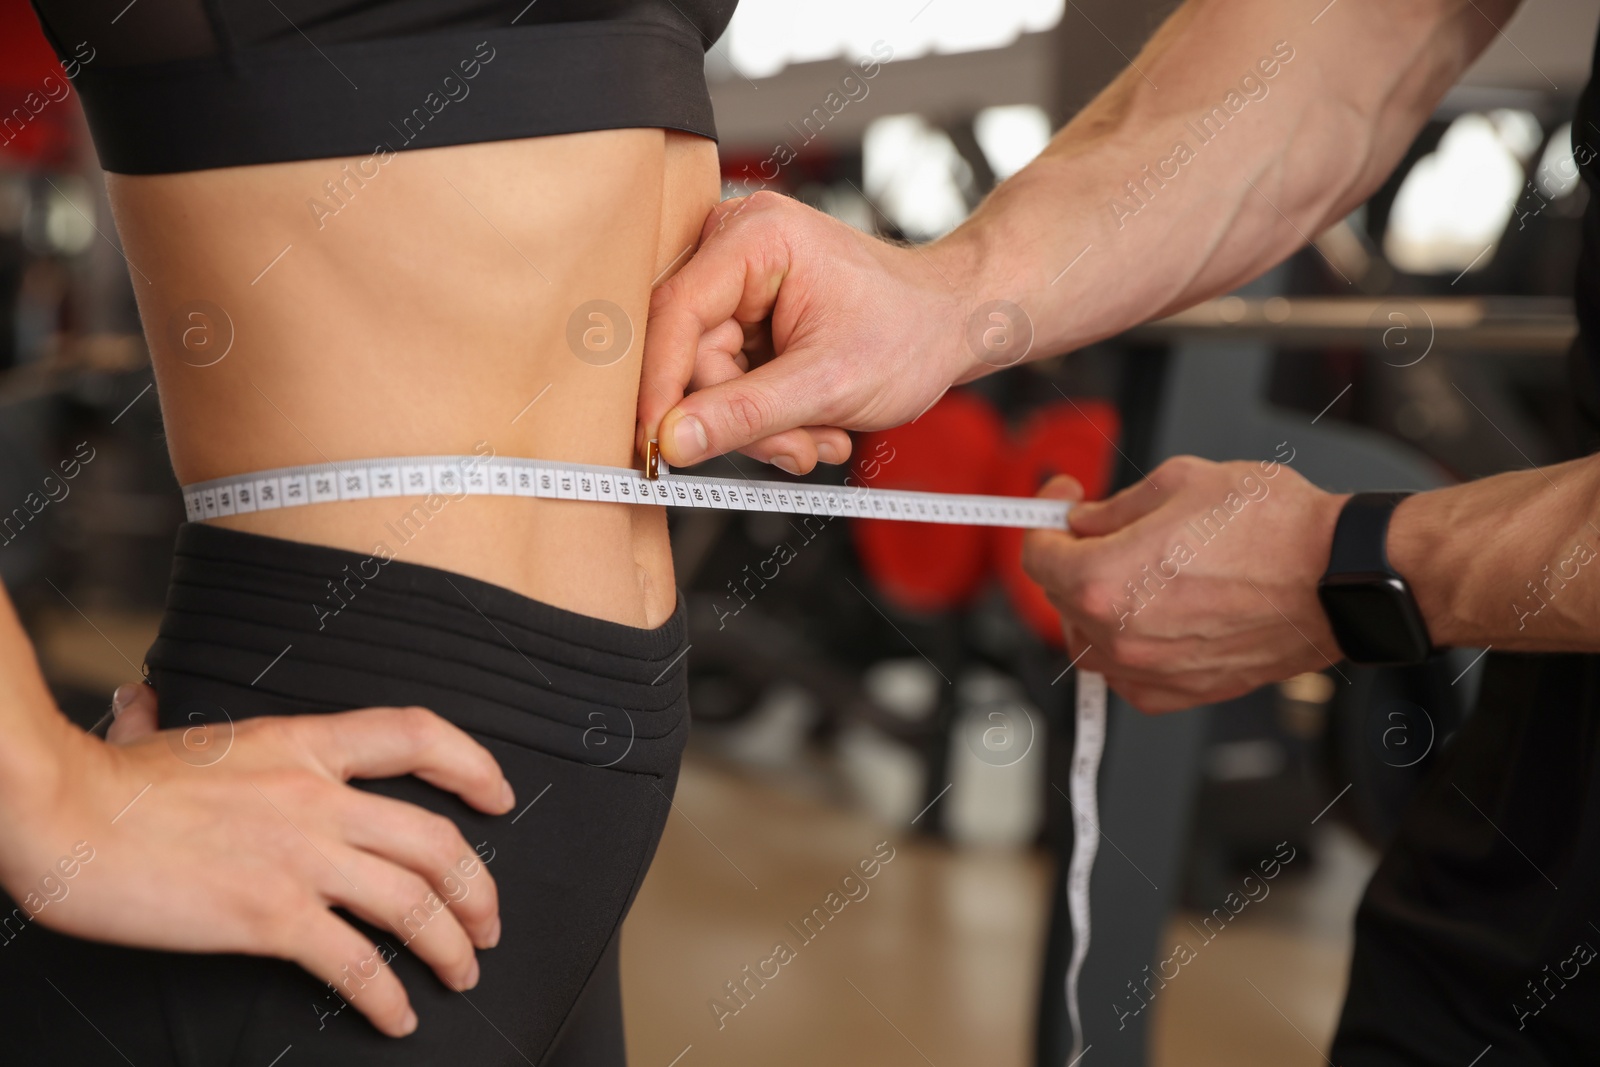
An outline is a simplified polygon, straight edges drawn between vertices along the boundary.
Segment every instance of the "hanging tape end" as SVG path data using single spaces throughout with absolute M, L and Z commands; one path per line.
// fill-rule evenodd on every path
M 647 444 L 645 454 L 645 476 L 647 480 L 657 480 L 667 467 L 660 457 L 659 440 L 651 439 Z

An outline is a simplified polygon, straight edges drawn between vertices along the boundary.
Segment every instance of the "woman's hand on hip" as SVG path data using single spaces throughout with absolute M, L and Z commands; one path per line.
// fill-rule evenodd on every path
M 30 812 L 0 875 L 13 898 L 44 926 L 89 939 L 169 951 L 250 953 L 290 959 L 323 980 L 388 1035 L 403 1036 L 417 1026 L 406 992 L 386 962 L 393 957 L 332 911 L 335 905 L 386 931 L 428 963 L 450 988 L 467 989 L 478 981 L 477 949 L 493 947 L 501 931 L 494 879 L 452 821 L 417 806 L 352 788 L 349 779 L 415 775 L 492 815 L 509 812 L 515 800 L 493 755 L 459 729 L 425 708 L 372 708 L 335 714 L 261 718 L 181 730 L 156 731 L 155 694 L 142 685 L 120 689 L 109 744 L 69 727 L 58 767 Z
M 977 364 L 966 337 L 975 301 L 959 245 L 902 246 L 879 240 L 784 196 L 763 192 L 722 202 L 707 218 L 698 252 L 653 294 L 639 398 L 640 443 L 658 437 L 667 463 L 681 466 L 736 449 L 795 473 L 809 471 L 817 461 L 839 463 L 848 458 L 850 442 L 845 430 L 883 429 L 915 419 Z

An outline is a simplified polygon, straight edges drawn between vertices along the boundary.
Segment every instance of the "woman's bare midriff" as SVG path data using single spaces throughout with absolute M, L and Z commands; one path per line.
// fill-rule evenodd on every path
M 636 467 L 634 424 L 643 334 L 651 286 L 686 261 L 719 191 L 714 144 L 675 131 L 632 129 L 160 176 L 108 176 L 108 186 L 151 349 L 174 469 L 181 483 L 275 467 L 387 456 L 484 454 Z M 672 614 L 675 590 L 664 512 L 647 506 L 472 496 L 383 498 L 260 512 L 217 520 L 233 528 L 453 570 L 572 611 L 635 626 L 655 627 Z

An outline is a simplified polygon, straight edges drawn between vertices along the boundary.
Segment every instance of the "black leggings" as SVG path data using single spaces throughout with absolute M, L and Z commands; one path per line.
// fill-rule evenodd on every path
M 493 753 L 517 793 L 517 806 L 505 816 L 490 817 L 414 777 L 354 783 L 361 789 L 409 801 L 452 818 L 498 882 L 503 934 L 498 948 L 481 953 L 481 984 L 464 994 L 452 992 L 391 932 L 362 924 L 407 988 L 421 1024 L 410 1038 L 385 1038 L 321 982 L 288 962 L 241 955 L 204 956 L 126 949 L 55 934 L 0 895 L 0 1062 L 9 1064 L 134 1065 L 141 1067 L 264 1067 L 291 1046 L 279 1067 L 327 1064 L 619 1067 L 625 1062 L 618 970 L 618 931 L 664 828 L 687 727 L 684 607 L 659 629 L 643 630 L 573 614 L 470 578 L 401 562 L 192 524 L 181 528 L 166 615 L 147 659 L 166 728 L 262 715 L 313 714 L 374 705 L 424 704 L 467 730 Z M 219 758 L 215 749 L 180 752 L 193 762 Z

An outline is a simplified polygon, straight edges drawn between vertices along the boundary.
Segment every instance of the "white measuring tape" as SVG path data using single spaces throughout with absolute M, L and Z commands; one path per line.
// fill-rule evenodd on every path
M 1103 675 L 1084 670 L 1077 680 L 1075 733 L 1068 791 L 1073 808 L 1074 834 L 1066 884 L 1072 940 L 1072 950 L 1066 978 L 1066 999 L 1074 1039 L 1068 1064 L 1073 1064 L 1086 1052 L 1079 1002 L 1079 978 L 1090 944 L 1090 880 L 1097 851 L 1099 831 L 1097 780 L 1106 732 L 1107 687 Z
M 429 456 L 362 460 L 283 468 L 210 480 L 182 487 L 188 519 L 198 521 L 262 510 L 358 499 L 430 495 L 494 495 L 663 505 L 680 507 L 838 516 L 937 523 L 1034 528 L 1066 528 L 1066 501 L 742 480 L 668 474 L 652 480 L 628 468 L 498 457 Z
M 948 524 L 1065 529 L 1069 503 L 1057 500 L 729 479 L 664 473 L 657 479 L 627 468 L 486 456 L 428 456 L 371 459 L 282 468 L 209 480 L 182 487 L 188 518 L 194 522 L 266 510 L 349 500 L 438 494 L 509 496 L 660 505 L 738 511 L 808 514 Z M 1099 835 L 1096 783 L 1105 734 L 1106 688 L 1102 676 L 1085 670 L 1078 678 L 1075 739 L 1069 788 L 1074 811 L 1074 837 L 1066 882 L 1073 943 L 1066 983 L 1066 999 L 1073 1032 L 1073 1061 L 1084 1052 L 1077 986 L 1090 941 L 1089 883 Z

